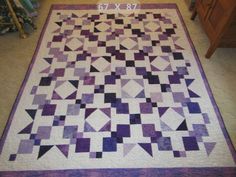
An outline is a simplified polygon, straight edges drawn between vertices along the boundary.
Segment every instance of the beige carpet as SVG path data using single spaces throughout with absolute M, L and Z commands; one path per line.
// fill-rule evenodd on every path
M 199 20 L 197 18 L 194 22 L 190 20 L 191 12 L 188 11 L 188 6 L 185 1 L 177 0 L 152 0 L 147 1 L 140 1 L 147 3 L 154 3 L 160 2 L 177 3 L 187 26 L 198 53 L 207 77 L 217 103 L 221 112 L 227 128 L 234 145 L 236 147 L 236 95 L 235 91 L 236 85 L 235 79 L 236 73 L 236 49 L 218 49 L 211 58 L 211 60 L 206 60 L 204 56 L 209 44 L 208 40 L 202 28 L 201 28 Z M 40 0 L 41 6 L 39 12 L 39 16 L 36 22 L 38 30 L 32 34 L 26 39 L 22 39 L 18 38 L 18 33 L 8 34 L 0 37 L 0 134 L 2 133 L 8 118 L 12 106 L 32 57 L 43 25 L 51 4 L 54 3 L 65 3 L 65 1 L 59 0 Z M 67 3 L 96 3 L 97 1 L 92 0 L 88 1 L 82 0 L 71 0 Z M 119 3 L 123 1 L 115 1 Z M 128 2 L 134 2 L 133 0 Z

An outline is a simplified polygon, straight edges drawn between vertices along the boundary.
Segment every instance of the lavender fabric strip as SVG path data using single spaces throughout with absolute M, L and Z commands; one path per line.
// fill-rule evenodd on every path
M 219 176 L 235 177 L 236 173 L 236 169 L 234 168 L 170 168 L 172 169 L 164 168 L 154 168 L 147 169 L 143 168 L 145 169 L 99 169 L 77 170 L 63 170 L 41 171 L 33 171 L 11 172 L 1 172 L 0 175 L 2 177 L 10 177 L 15 176 L 20 177 L 24 177 L 28 176 L 33 177 L 45 177 L 43 176 L 52 177 L 105 177 L 112 177 L 110 176 L 119 177 L 139 177 L 137 176 L 149 177 L 200 177 L 198 176 L 205 177 L 221 177 Z

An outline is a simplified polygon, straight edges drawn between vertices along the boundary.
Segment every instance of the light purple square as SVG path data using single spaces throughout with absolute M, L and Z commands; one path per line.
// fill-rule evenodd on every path
M 50 138 L 51 130 L 52 127 L 50 126 L 41 126 L 39 127 L 38 128 L 36 138 L 37 139 L 49 139 Z
M 40 95 L 35 95 L 33 100 L 33 104 L 36 105 L 44 105 L 45 104 L 46 96 L 48 95 L 44 94 L 38 94 Z
M 67 115 L 78 115 L 80 110 L 80 105 L 76 104 L 69 104 L 67 108 Z
M 142 125 L 143 135 L 145 137 L 156 137 L 155 127 L 154 124 L 144 124 Z
M 146 114 L 153 113 L 152 108 L 152 104 L 150 103 L 140 103 L 140 109 L 141 113 Z
M 33 152 L 34 140 L 21 140 L 18 150 L 18 153 L 21 154 L 29 154 Z
M 82 103 L 84 104 L 93 103 L 94 98 L 94 94 L 82 94 Z

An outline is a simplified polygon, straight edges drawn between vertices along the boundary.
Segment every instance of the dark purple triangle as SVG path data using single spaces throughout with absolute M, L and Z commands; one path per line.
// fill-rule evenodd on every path
M 111 58 L 108 56 L 104 56 L 103 58 L 110 63 L 111 63 Z
M 109 131 L 111 130 L 111 121 L 110 121 L 107 123 L 99 130 L 100 132 Z
M 94 31 L 95 32 L 102 32 L 100 31 L 99 31 L 95 26 Z
M 77 80 L 69 80 L 70 83 L 76 88 L 78 88 L 79 81 Z
M 122 45 L 120 45 L 120 49 L 123 50 L 129 50 L 127 48 Z
M 72 18 L 77 18 L 78 16 L 73 13 L 72 14 Z
M 155 59 L 156 59 L 156 56 L 150 56 L 149 58 L 151 62 Z
M 90 70 L 90 72 L 101 72 L 95 68 L 95 67 L 91 65 Z
M 188 130 L 186 122 L 186 120 L 184 120 L 179 126 L 176 130 L 179 131 L 184 131 Z
M 57 93 L 54 91 L 53 90 L 52 99 L 61 100 L 62 99 L 60 95 L 57 94 L 59 93 Z
M 37 110 L 31 109 L 27 109 L 25 110 L 32 119 L 34 119 L 36 114 Z
M 68 99 L 76 99 L 77 93 L 77 91 L 74 92 L 65 98 Z
M 143 89 L 136 97 L 137 98 L 145 98 L 145 93 Z
M 169 107 L 158 107 L 158 110 L 160 117 L 167 111 Z
M 52 145 L 42 145 L 44 146 L 40 146 L 38 155 L 38 159 L 44 155 L 46 153 L 54 146 Z
M 85 113 L 85 119 L 90 115 L 97 109 L 95 108 L 86 108 Z
M 152 156 L 152 150 L 151 143 L 139 143 L 140 147 L 142 147 L 148 154 Z
M 52 63 L 53 58 L 44 58 L 45 61 L 50 64 Z
M 69 47 L 65 45 L 64 50 L 65 51 L 72 51 Z
M 61 27 L 62 26 L 62 22 L 55 22 L 57 25 Z
M 189 86 L 194 80 L 195 79 L 185 79 L 186 85 Z
M 33 126 L 33 122 L 28 125 L 22 130 L 17 134 L 30 134 Z
M 192 98 L 198 98 L 201 97 L 194 92 L 192 90 L 188 89 L 189 96 Z
M 100 108 L 100 110 L 110 118 L 111 116 L 111 109 L 109 108 Z
M 66 144 L 64 145 L 56 145 L 57 148 L 62 152 L 65 157 L 68 157 L 69 147 L 70 146 Z

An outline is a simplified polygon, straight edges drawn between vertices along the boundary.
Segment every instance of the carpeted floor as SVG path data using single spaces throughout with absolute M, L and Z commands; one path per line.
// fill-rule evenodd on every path
M 217 120 L 219 115 L 204 85 L 205 78 L 202 79 L 201 74 L 189 44 L 181 23 L 175 10 L 176 5 L 156 5 L 157 10 L 151 10 L 152 6 L 148 5 L 142 7 L 149 9 L 148 12 L 141 10 L 142 15 L 135 15 L 125 16 L 117 14 L 115 21 L 113 25 L 109 20 L 115 18 L 115 15 L 100 14 L 96 16 L 97 11 L 90 11 L 95 14 L 89 18 L 84 11 L 62 11 L 58 9 L 91 8 L 96 8 L 96 6 L 60 6 L 54 6 L 59 10 L 53 12 L 46 30 L 40 47 L 37 51 L 29 80 L 20 92 L 22 96 L 18 99 L 12 115 L 12 124 L 5 142 L 1 159 L 5 164 L 0 166 L 4 170 L 65 169 L 73 169 L 78 167 L 92 168 L 111 168 L 180 167 L 229 167 L 235 164 L 227 147 L 227 142 L 232 151 L 230 143 L 225 141 Z M 234 174 L 233 169 L 221 169 L 225 176 Z M 42 164 L 45 160 L 52 163 L 47 167 Z M 217 169 L 213 168 L 211 174 L 218 174 Z M 77 38 L 77 30 L 81 32 L 81 38 Z M 83 20 L 83 28 L 80 23 L 79 15 Z M 118 43 L 114 34 L 120 35 Z M 147 174 L 156 174 L 151 169 Z M 195 173 L 195 169 L 190 169 L 189 173 Z M 112 26 L 117 29 L 112 34 Z M 59 160 L 54 164 L 55 156 Z M 68 162 L 64 167 L 65 157 Z M 90 28 L 94 22 L 91 34 Z M 27 163 L 29 157 L 32 163 Z M 103 21 L 96 22 L 97 18 Z M 52 30 L 55 35 L 51 37 Z M 80 53 L 85 46 L 85 51 Z M 83 161 L 77 161 L 79 157 Z M 136 171 L 141 175 L 142 171 Z M 156 12 L 159 8 L 160 14 Z M 62 36 L 60 30 L 64 31 Z M 95 162 L 94 158 L 100 160 Z M 158 114 L 159 119 L 155 119 Z M 15 161 L 14 166 L 11 161 Z M 106 171 L 106 176 L 110 172 Z

